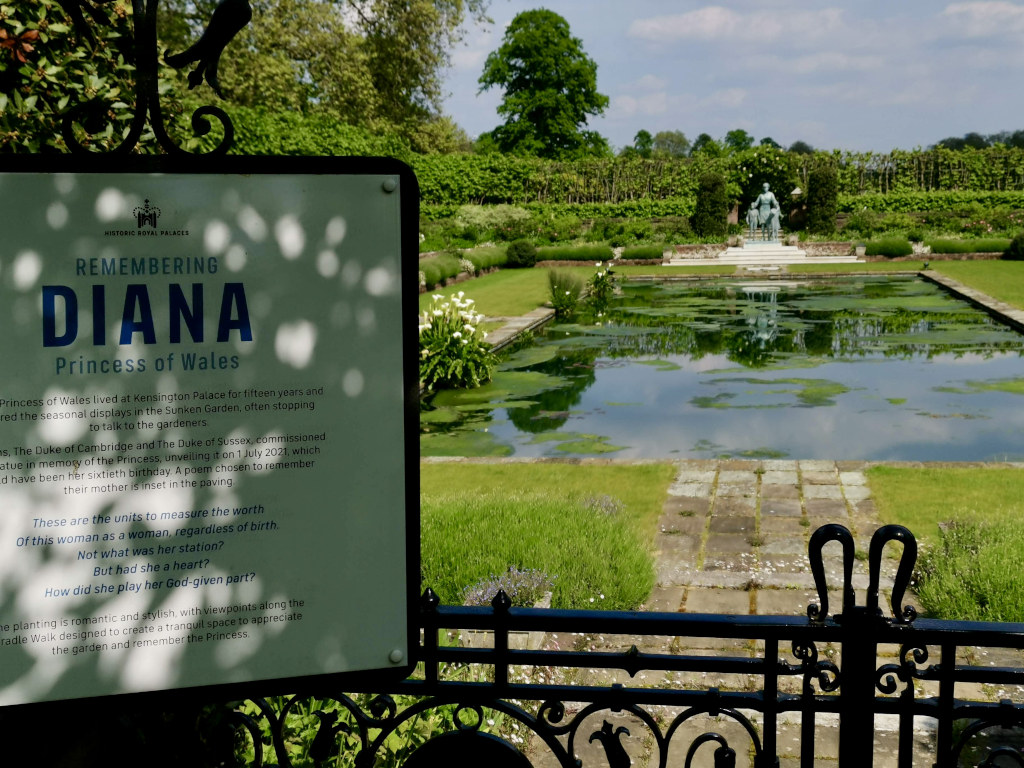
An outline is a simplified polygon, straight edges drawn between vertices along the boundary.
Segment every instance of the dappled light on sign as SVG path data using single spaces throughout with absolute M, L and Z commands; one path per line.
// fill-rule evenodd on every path
M 121 191 L 115 188 L 108 187 L 101 192 L 97 198 L 95 204 L 95 215 L 101 222 L 110 223 L 126 214 L 128 206 L 125 197 Z
M 27 291 L 35 285 L 42 270 L 42 264 L 39 254 L 34 251 L 25 251 L 18 254 L 13 261 L 12 278 L 16 288 L 22 291 Z
M 315 350 L 317 334 L 315 326 L 305 320 L 294 323 L 283 324 L 278 330 L 275 340 L 275 350 L 279 359 L 295 368 L 305 368 L 310 364 Z
M 337 255 L 333 250 L 322 250 L 317 257 L 317 269 L 320 275 L 326 278 L 334 277 L 338 272 L 340 267 Z
M 67 223 L 69 214 L 66 205 L 59 201 L 55 201 L 47 207 L 46 215 L 46 219 L 49 226 L 54 229 L 62 229 Z
M 6 375 L 0 383 L 0 654 L 0 704 L 58 699 L 395 666 L 388 654 L 407 643 L 404 540 L 381 540 L 378 526 L 404 530 L 403 394 L 389 384 L 404 380 L 398 198 L 382 193 L 380 177 L 340 180 L 318 172 L 302 179 L 280 175 L 70 174 L 58 176 L 25 173 L 2 214 L 19 223 L 0 252 L 0 353 Z M 332 668 L 303 649 L 333 644 L 340 617 L 359 616 L 359 632 L 351 631 Z M 318 590 L 324 571 L 360 584 L 379 561 L 393 564 L 367 589 Z M 377 552 L 358 546 L 369 539 L 382 544 Z
M 268 229 L 266 223 L 261 215 L 255 209 L 250 206 L 244 206 L 239 212 L 237 218 L 238 224 L 248 237 L 253 241 L 258 243 L 263 241 L 267 237 Z
M 304 250 L 306 238 L 305 233 L 298 219 L 293 214 L 288 214 L 279 219 L 275 225 L 275 236 L 281 253 L 286 259 L 293 260 L 298 258 Z
M 206 253 L 215 255 L 223 253 L 230 243 L 231 234 L 231 230 L 225 222 L 219 220 L 215 220 L 208 223 L 205 228 L 203 237 Z

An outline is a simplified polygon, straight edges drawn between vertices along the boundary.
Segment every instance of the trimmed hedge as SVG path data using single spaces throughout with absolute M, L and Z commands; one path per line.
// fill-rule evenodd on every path
M 624 260 L 659 260 L 663 259 L 665 247 L 659 245 L 653 246 L 634 246 L 624 248 L 620 258 Z
M 560 246 L 542 247 L 537 249 L 537 261 L 607 261 L 612 259 L 614 254 L 612 248 L 606 245 L 587 245 L 585 246 Z
M 987 253 L 1004 253 L 1009 247 L 1012 241 L 1007 238 L 952 239 L 942 239 L 927 240 L 926 245 L 930 247 L 933 254 Z
M 914 252 L 910 241 L 905 238 L 894 238 L 883 238 L 876 240 L 870 241 L 866 243 L 866 255 L 872 256 L 876 255 L 888 257 L 898 257 L 911 255 Z
M 458 258 L 448 254 L 441 254 L 436 256 L 428 257 L 419 261 L 419 270 L 424 273 L 427 291 L 445 280 L 457 276 L 462 270 Z
M 507 260 L 507 252 L 502 249 L 476 249 L 465 252 L 463 257 L 472 263 L 477 273 L 496 267 L 506 266 Z

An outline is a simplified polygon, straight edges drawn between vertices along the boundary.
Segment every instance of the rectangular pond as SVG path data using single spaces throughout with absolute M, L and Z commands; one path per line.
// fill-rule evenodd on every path
M 553 322 L 531 343 L 504 357 L 491 383 L 472 391 L 442 391 L 424 402 L 421 418 L 422 455 L 509 456 L 604 456 L 620 458 L 808 458 L 929 461 L 1024 460 L 1024 336 L 920 278 L 887 277 L 796 281 L 622 282 L 620 293 L 602 314 L 581 313 L 571 322 Z

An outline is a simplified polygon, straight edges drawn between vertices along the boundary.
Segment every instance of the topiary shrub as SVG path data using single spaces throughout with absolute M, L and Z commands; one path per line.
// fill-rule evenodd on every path
M 537 251 L 534 245 L 528 241 L 524 240 L 516 240 L 509 245 L 506 251 L 506 266 L 510 268 L 527 268 L 532 267 L 536 264 L 537 258 Z
M 1002 255 L 1001 259 L 1008 260 L 1024 260 L 1024 231 L 1014 237 L 1007 248 Z
M 725 179 L 719 174 L 712 172 L 707 172 L 700 177 L 695 211 L 692 218 L 692 228 L 696 234 L 703 237 L 714 236 L 726 236 L 727 230 L 728 204 Z
M 830 160 L 821 159 L 813 165 L 808 174 L 807 207 L 807 231 L 813 234 L 828 235 L 835 232 L 838 207 L 838 176 L 835 163 Z

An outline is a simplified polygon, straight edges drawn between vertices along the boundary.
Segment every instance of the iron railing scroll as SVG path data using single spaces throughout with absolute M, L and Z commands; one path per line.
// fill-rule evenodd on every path
M 824 734 L 838 721 L 840 768 L 880 765 L 878 739 L 894 739 L 895 763 L 903 768 L 921 764 L 922 741 L 932 741 L 926 764 L 942 768 L 964 765 L 1023 765 L 1024 701 L 960 699 L 960 686 L 1024 687 L 1022 665 L 994 667 L 965 654 L 970 649 L 1024 650 L 1024 625 L 930 620 L 901 604 L 914 571 L 918 545 L 910 531 L 896 525 L 880 528 L 870 541 L 865 605 L 856 604 L 853 536 L 844 526 L 826 525 L 811 536 L 808 552 L 818 598 L 803 617 L 555 610 L 511 607 L 508 597 L 500 592 L 489 607 L 446 606 L 428 588 L 421 599 L 420 673 L 384 690 L 372 683 L 324 693 L 324 698 L 290 697 L 275 706 L 266 699 L 253 699 L 247 712 L 244 731 L 256 742 L 261 731 L 279 766 L 290 766 L 287 715 L 297 707 L 318 701 L 319 730 L 308 755 L 318 766 L 342 755 L 338 765 L 371 766 L 485 765 L 491 768 L 539 766 L 697 766 L 769 768 L 780 764 L 780 754 L 812 768 Z M 719 644 L 713 655 L 684 650 L 692 644 L 681 642 L 678 651 L 650 652 L 652 638 L 714 638 Z M 434 724 L 431 734 L 397 755 L 389 745 L 429 717 Z M 826 566 L 838 571 L 833 542 L 841 548 L 840 613 L 831 612 Z M 886 607 L 882 606 L 886 545 L 902 546 Z M 580 638 L 603 638 L 605 650 L 591 651 Z M 707 673 L 723 683 L 704 687 L 692 681 Z M 252 765 L 264 766 L 264 751 L 249 752 Z M 894 737 L 891 726 L 876 730 L 878 719 L 898 724 Z M 530 634 L 548 639 L 542 644 L 523 644 Z
M 171 155 L 193 155 L 169 135 L 160 99 L 159 86 L 159 56 L 157 30 L 159 0 L 132 0 L 134 35 L 131 47 L 136 72 L 135 85 L 135 110 L 129 126 L 121 142 L 109 152 L 113 154 L 128 154 L 137 148 L 148 122 L 161 149 Z M 188 76 L 189 88 L 193 89 L 205 80 L 217 94 L 223 98 L 218 77 L 220 59 L 225 47 L 252 19 L 252 10 L 247 0 L 220 0 L 200 38 L 186 50 L 177 53 L 165 52 L 164 61 L 169 66 L 179 69 L 196 64 Z M 108 106 L 96 99 L 72 107 L 64 114 L 61 123 L 61 134 L 73 154 L 97 154 L 76 134 L 76 124 L 90 135 L 101 132 L 108 117 Z M 218 106 L 204 105 L 193 112 L 190 122 L 195 137 L 206 136 L 212 129 L 211 117 L 219 122 L 223 131 L 222 139 L 204 155 L 224 155 L 234 142 L 234 126 L 228 114 Z M 80 36 L 89 40 L 92 32 L 82 12 L 84 7 L 94 19 L 103 19 L 102 14 L 93 11 L 85 0 L 63 0 L 62 5 L 67 9 Z M 102 3 L 110 0 L 95 0 Z

